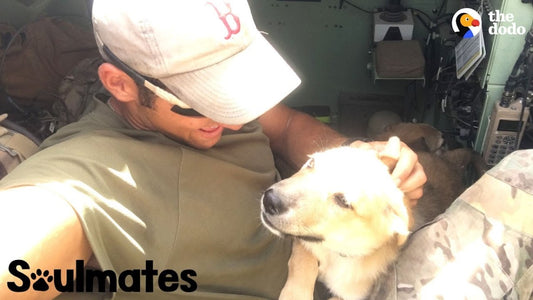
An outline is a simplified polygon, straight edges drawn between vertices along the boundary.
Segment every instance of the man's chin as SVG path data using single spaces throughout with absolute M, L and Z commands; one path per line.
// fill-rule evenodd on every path
M 181 144 L 182 144 L 198 149 L 202 150 L 206 150 L 212 148 L 220 139 L 220 137 L 216 138 L 206 139 L 186 139 L 178 137 L 167 135 L 169 138 Z
M 213 147 L 217 144 L 220 139 L 220 137 L 219 137 L 215 139 L 210 139 L 195 141 L 189 144 L 191 146 L 197 149 L 203 150 L 207 150 Z

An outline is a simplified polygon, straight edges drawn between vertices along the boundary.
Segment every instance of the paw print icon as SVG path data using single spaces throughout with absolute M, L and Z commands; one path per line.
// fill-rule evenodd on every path
M 52 282 L 53 278 L 52 274 L 51 276 L 48 270 L 42 271 L 40 270 L 42 269 L 38 269 L 33 273 L 31 273 L 31 277 L 34 281 L 33 285 L 32 285 L 34 290 L 39 291 L 47 291 L 49 288 L 48 282 Z

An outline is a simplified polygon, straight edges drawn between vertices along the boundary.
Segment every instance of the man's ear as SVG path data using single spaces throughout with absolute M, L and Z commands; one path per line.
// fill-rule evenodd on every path
M 124 102 L 137 101 L 138 99 L 138 88 L 134 80 L 130 77 L 124 72 L 115 66 L 109 63 L 105 62 L 99 66 L 98 70 L 98 74 L 101 81 L 104 86 L 118 101 Z

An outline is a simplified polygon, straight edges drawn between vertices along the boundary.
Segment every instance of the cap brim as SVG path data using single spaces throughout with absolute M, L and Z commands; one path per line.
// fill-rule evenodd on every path
M 184 102 L 202 114 L 220 123 L 230 125 L 243 124 L 255 119 L 277 104 L 298 86 L 301 81 L 293 70 L 262 35 L 258 34 L 251 44 L 240 52 L 216 64 L 201 69 L 164 78 L 158 78 Z

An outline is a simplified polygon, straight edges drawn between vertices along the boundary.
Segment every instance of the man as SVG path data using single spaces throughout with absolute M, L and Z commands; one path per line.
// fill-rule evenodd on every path
M 108 289 L 116 293 L 116 298 L 155 298 L 172 297 L 198 299 L 247 299 L 276 298 L 286 278 L 286 263 L 291 250 L 287 242 L 275 237 L 262 227 L 258 215 L 260 193 L 278 179 L 273 160 L 273 151 L 295 166 L 303 165 L 309 154 L 321 149 L 343 144 L 347 139 L 308 116 L 278 103 L 299 84 L 299 79 L 256 29 L 246 1 L 94 0 L 93 23 L 96 39 L 105 61 L 97 70 L 102 83 L 112 96 L 104 101 L 95 100 L 88 112 L 81 120 L 65 127 L 42 144 L 42 150 L 17 168 L 0 183 L 0 229 L 3 247 L 0 257 L 0 299 L 18 296 L 51 298 L 63 291 L 87 291 L 89 284 L 76 261 L 84 264 L 92 258 L 101 270 L 114 272 L 115 277 L 106 272 Z M 403 146 L 393 175 L 407 195 L 415 201 L 421 196 L 425 175 L 413 152 Z M 353 146 L 380 148 L 380 144 L 356 142 Z M 73 269 L 78 283 L 71 285 Z M 25 290 L 23 295 L 13 289 Z

